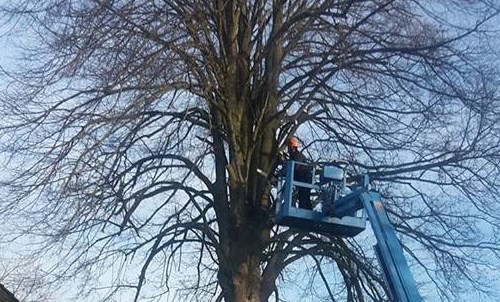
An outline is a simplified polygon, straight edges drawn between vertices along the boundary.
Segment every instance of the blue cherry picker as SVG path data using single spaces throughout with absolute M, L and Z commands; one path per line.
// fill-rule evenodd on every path
M 348 237 L 356 236 L 365 229 L 367 220 L 369 221 L 377 242 L 374 248 L 391 295 L 392 302 L 418 302 L 422 301 L 411 273 L 395 231 L 384 209 L 381 196 L 377 191 L 370 189 L 368 176 L 364 175 L 353 178 L 348 178 L 345 171 L 346 163 L 341 161 L 335 161 L 318 165 L 313 165 L 291 161 L 287 161 L 285 169 L 285 176 L 280 178 L 277 185 L 276 212 L 275 220 L 277 224 L 310 231 L 326 233 Z M 321 203 L 312 210 L 304 209 L 296 207 L 294 193 L 297 187 L 309 188 L 316 193 Z M 313 176 L 310 182 L 302 182 L 294 180 L 295 165 L 307 165 L 312 171 Z

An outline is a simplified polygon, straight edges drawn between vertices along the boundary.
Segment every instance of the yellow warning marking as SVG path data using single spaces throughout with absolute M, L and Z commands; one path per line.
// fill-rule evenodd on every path
M 374 201 L 374 205 L 377 210 L 382 209 L 383 207 L 382 202 L 380 201 Z

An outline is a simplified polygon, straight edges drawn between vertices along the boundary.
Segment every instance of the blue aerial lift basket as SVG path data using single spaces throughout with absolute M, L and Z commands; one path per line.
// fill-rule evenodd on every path
M 339 167 L 329 166 L 319 168 L 304 163 L 288 161 L 286 165 L 286 173 L 285 178 L 278 183 L 278 194 L 276 208 L 276 215 L 275 220 L 277 224 L 312 231 L 352 237 L 358 234 L 364 230 L 366 226 L 366 214 L 364 210 L 357 211 L 351 215 L 342 217 L 334 217 L 327 215 L 322 210 L 312 210 L 302 209 L 295 206 L 294 191 L 299 187 L 311 189 L 313 195 L 319 200 L 334 192 L 328 192 L 326 185 L 331 181 L 341 182 L 344 181 L 342 172 Z M 304 165 L 311 169 L 312 178 L 310 182 L 302 182 L 294 180 L 294 175 L 295 165 Z M 335 190 L 335 188 L 330 189 Z
M 330 165 L 326 164 L 319 168 L 298 162 L 288 161 L 286 165 L 286 176 L 278 182 L 276 205 L 276 215 L 275 220 L 278 225 L 283 225 L 303 230 L 326 233 L 341 236 L 355 236 L 365 229 L 367 220 L 369 220 L 377 241 L 374 248 L 390 291 L 392 301 L 403 302 L 421 302 L 422 300 L 405 258 L 401 244 L 383 206 L 381 195 L 375 191 L 369 190 L 368 176 L 362 177 L 349 186 L 346 185 L 346 178 L 344 169 L 334 164 Z M 321 208 L 317 204 L 314 210 L 297 208 L 294 193 L 298 188 L 307 188 L 311 190 L 321 204 Z M 295 165 L 307 165 L 311 170 L 311 180 L 307 182 L 298 181 L 294 179 Z

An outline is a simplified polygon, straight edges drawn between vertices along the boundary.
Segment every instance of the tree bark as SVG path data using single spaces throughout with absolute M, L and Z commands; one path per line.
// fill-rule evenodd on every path
M 261 284 L 262 280 L 260 264 L 263 250 L 269 239 L 269 229 L 264 222 L 266 221 L 264 211 L 260 211 L 257 207 L 247 204 L 241 216 L 233 216 L 229 225 L 231 229 L 227 232 L 230 238 L 226 241 L 227 245 L 221 263 L 219 273 L 219 278 L 225 300 L 228 302 L 261 302 Z

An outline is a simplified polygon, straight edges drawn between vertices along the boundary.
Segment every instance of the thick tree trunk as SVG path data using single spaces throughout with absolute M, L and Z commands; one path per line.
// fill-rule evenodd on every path
M 219 280 L 224 292 L 224 297 L 226 302 L 261 302 L 261 286 L 262 281 L 260 264 L 263 252 L 268 241 L 270 232 L 263 218 L 267 216 L 264 212 L 256 209 L 258 207 L 246 205 L 241 217 L 233 217 L 230 230 L 228 230 L 229 239 L 225 251 L 224 258 L 220 263 Z
M 234 247 L 234 251 L 231 256 L 237 259 L 233 259 L 234 265 L 232 275 L 231 286 L 231 290 L 228 296 L 228 301 L 237 302 L 260 302 L 260 292 L 261 274 L 259 265 L 260 263 L 260 255 L 255 253 L 256 251 L 250 246 L 251 242 L 244 240 L 234 243 L 238 245 Z

